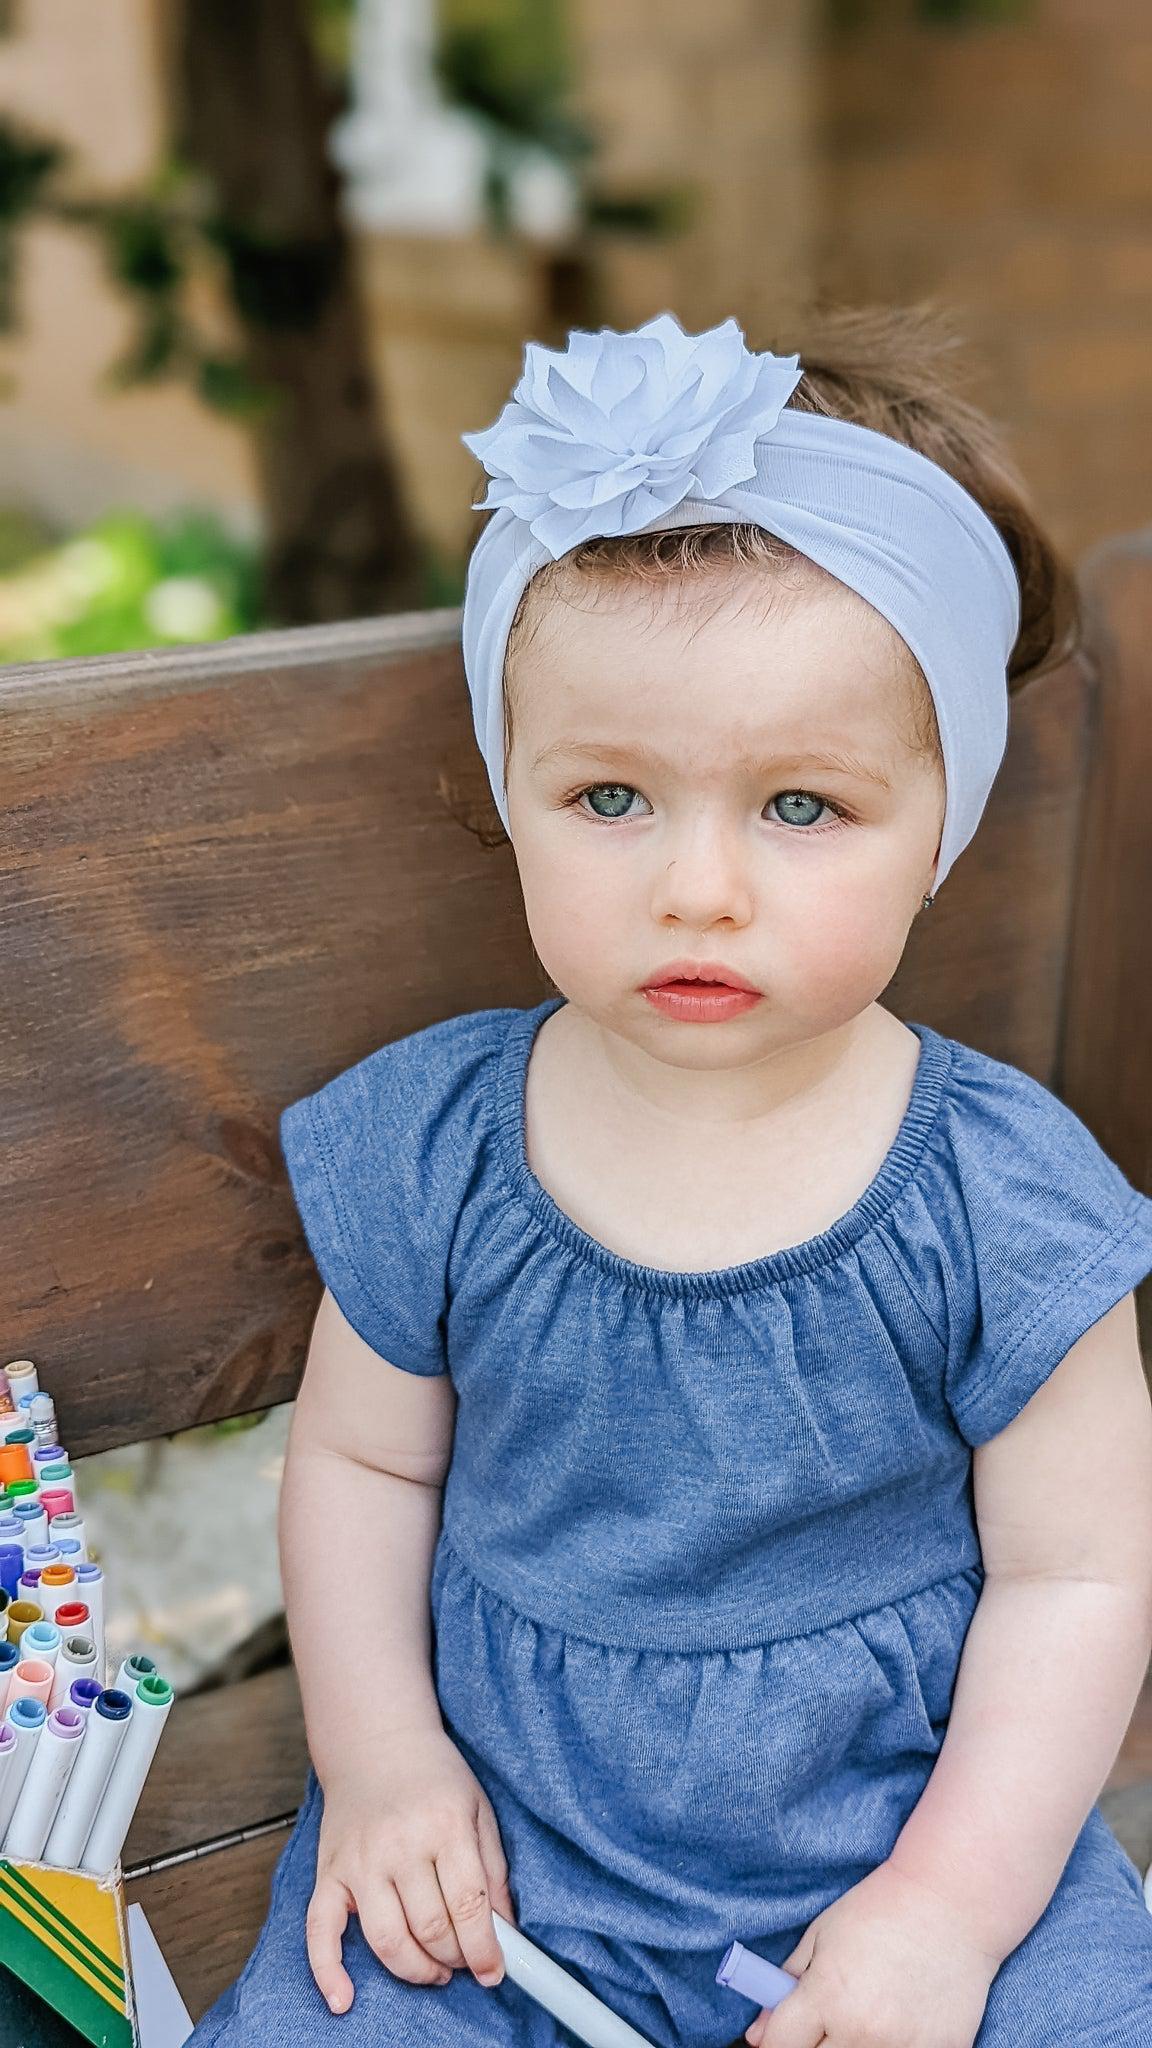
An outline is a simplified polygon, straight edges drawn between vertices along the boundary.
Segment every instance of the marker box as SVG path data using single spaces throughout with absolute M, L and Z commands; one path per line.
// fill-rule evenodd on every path
M 0 1853 L 0 2045 L 10 2038 L 31 2043 L 74 2043 L 83 2048 L 143 2048 L 132 1981 L 122 1869 L 119 1858 L 103 1877 L 45 1861 L 19 1861 Z M 50 1525 L 40 1503 L 44 1538 L 30 1567 L 26 1550 L 23 1565 L 37 1574 L 29 1583 L 36 1590 L 46 1570 L 49 1579 L 41 1601 L 6 1600 L 0 1632 L 17 1635 L 0 1675 L 1 1700 L 20 1661 L 20 1640 L 27 1629 L 50 1622 L 61 1639 L 60 1656 L 89 1654 L 96 1607 L 102 1632 L 104 1584 L 98 1566 L 82 1565 L 84 1576 L 60 1568 L 63 1560 L 47 1539 Z M 20 1427 L 29 1414 L 18 1398 L 39 1390 L 35 1368 L 24 1360 L 7 1369 L 17 1413 L 0 1416 L 0 1513 L 11 1513 L 14 1503 L 5 1481 L 23 1498 L 57 1482 L 59 1507 L 68 1514 L 74 1510 L 71 1468 L 59 1447 L 54 1458 L 33 1457 L 33 1432 Z M 38 1673 L 69 1686 L 59 1704 L 65 1714 L 90 1713 L 105 1687 L 96 1679 L 73 1677 L 30 1655 L 23 1659 L 25 1692 Z M 13 1769 L 13 1741 L 0 1722 L 0 1794 L 6 1768 Z M 48 1611 L 49 1606 L 63 1615 L 62 1627 Z M 31 1647 L 47 1640 L 42 1630 Z M 54 1786 L 49 1777 L 45 1808 Z
M 29 2023 L 33 2024 L 36 2007 L 45 2007 L 69 2028 L 78 2048 L 142 2048 L 131 1977 L 125 1901 L 119 1870 L 106 1884 L 86 1875 L 38 1864 L 0 1860 L 0 2001 L 8 2002 L 5 1972 L 9 1972 L 36 2000 Z M 44 2036 L 53 2041 L 65 2038 L 58 2029 Z M 41 2038 L 37 2032 L 28 2032 L 30 2042 Z

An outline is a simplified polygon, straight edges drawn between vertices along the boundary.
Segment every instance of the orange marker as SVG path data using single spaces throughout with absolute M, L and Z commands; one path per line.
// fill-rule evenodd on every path
M 72 1566 L 61 1563 L 49 1564 L 41 1573 L 38 1585 L 38 1597 L 46 1620 L 54 1621 L 57 1606 L 73 1600 L 77 1577 Z

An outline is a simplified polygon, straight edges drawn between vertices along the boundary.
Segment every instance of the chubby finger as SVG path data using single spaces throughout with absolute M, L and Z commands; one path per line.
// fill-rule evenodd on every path
M 480 1802 L 476 1821 L 478 1849 L 488 1883 L 491 1907 L 513 1926 L 518 1924 L 516 1910 L 509 1886 L 509 1870 L 496 1817 L 487 1799 Z
M 817 2003 L 809 1996 L 804 1998 L 799 1990 L 790 1993 L 774 2009 L 763 2011 L 752 2024 L 745 2037 L 759 2048 L 818 2048 L 829 2039 Z
M 436 1867 L 431 1858 L 401 1866 L 395 1871 L 395 1882 L 410 1932 L 418 1944 L 431 1958 L 451 1971 L 464 1966 L 465 1959 L 457 1938 L 451 1913 L 442 1891 Z
M 492 1919 L 488 1882 L 476 1838 L 454 1840 L 437 1858 L 437 1870 L 441 1889 L 451 1914 L 457 1937 L 467 1965 L 477 1980 L 488 1985 L 498 1983 L 504 1974 L 504 1960 Z
M 386 1880 L 358 1909 L 362 1934 L 377 1957 L 393 1975 L 416 1984 L 446 1983 L 451 1979 L 451 1968 L 427 1953 L 410 1928 L 402 1899 L 395 1883 Z
M 352 1981 L 342 1962 L 342 1938 L 347 1925 L 349 1909 L 348 1893 L 335 1878 L 319 1875 L 306 1914 L 306 1944 L 309 1962 L 317 1986 L 332 2011 L 343 2012 L 352 2004 L 354 1994 Z

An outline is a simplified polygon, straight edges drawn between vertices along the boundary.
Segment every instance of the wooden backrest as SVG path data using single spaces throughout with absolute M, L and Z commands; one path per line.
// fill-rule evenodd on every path
M 538 1002 L 550 989 L 528 941 L 511 847 L 483 845 L 454 818 L 441 789 L 477 763 L 455 610 L 248 637 L 210 647 L 0 670 L 3 980 L 0 1002 L 0 1126 L 3 1132 L 0 1285 L 5 1357 L 33 1356 L 67 1406 L 70 1449 L 80 1455 L 292 1398 L 320 1285 L 299 1228 L 277 1140 L 280 1109 L 385 1041 L 467 1008 Z M 1009 750 L 980 829 L 930 911 L 918 919 L 885 1003 L 1024 1068 L 1064 1094 L 1140 1184 L 1152 1184 L 1152 1112 L 1146 1084 L 1151 975 L 1139 945 L 1150 850 L 1149 559 L 1125 543 L 1093 565 L 1094 653 L 1030 684 L 1013 702 Z

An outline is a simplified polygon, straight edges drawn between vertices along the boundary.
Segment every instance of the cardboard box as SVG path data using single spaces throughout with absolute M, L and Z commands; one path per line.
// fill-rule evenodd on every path
M 94 2048 L 141 2048 L 131 1970 L 125 1903 L 119 1867 L 105 1880 L 40 1864 L 21 1864 L 0 1859 L 0 2048 L 76 2048 L 83 2042 Z

